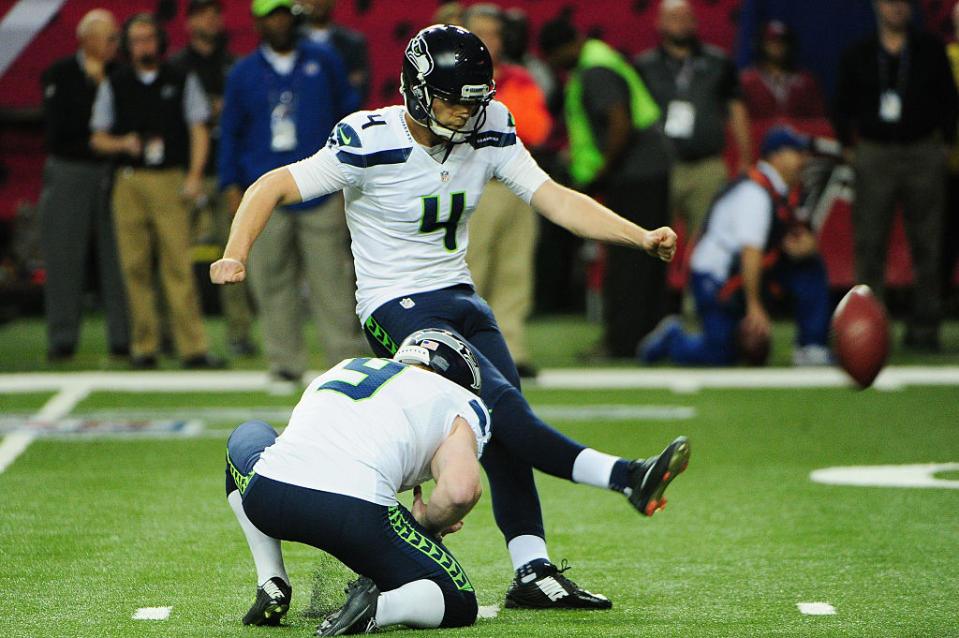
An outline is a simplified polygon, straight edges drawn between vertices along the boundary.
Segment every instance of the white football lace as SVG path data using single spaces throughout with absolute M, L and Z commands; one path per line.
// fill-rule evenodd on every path
M 265 593 L 274 599 L 283 597 L 283 593 L 272 579 L 266 582 L 262 587 Z

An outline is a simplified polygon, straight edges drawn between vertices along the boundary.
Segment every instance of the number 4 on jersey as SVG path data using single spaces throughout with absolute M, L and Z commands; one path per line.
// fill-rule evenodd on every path
M 438 221 L 439 209 L 439 196 L 427 196 L 422 198 L 423 204 L 423 215 L 420 227 L 420 233 L 430 233 L 440 230 L 445 230 L 443 241 L 445 249 L 449 251 L 455 251 L 457 247 L 456 236 L 457 227 L 465 208 L 465 193 L 461 192 L 451 193 L 450 213 L 448 218 L 444 221 Z

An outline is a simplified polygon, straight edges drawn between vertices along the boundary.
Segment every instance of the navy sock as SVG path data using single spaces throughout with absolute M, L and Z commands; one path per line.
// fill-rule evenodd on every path
M 515 571 L 516 575 L 522 582 L 524 577 L 531 575 L 538 577 L 543 574 L 546 568 L 551 564 L 549 560 L 541 558 L 535 559 L 525 564 Z
M 629 480 L 629 461 L 620 458 L 613 466 L 610 476 L 610 481 L 609 488 L 612 490 L 622 492 L 627 488 Z

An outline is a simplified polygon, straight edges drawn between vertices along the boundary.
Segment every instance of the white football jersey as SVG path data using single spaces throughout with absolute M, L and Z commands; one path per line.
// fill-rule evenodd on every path
M 438 289 L 462 283 L 472 283 L 465 259 L 468 234 L 466 223 L 490 178 L 497 177 L 528 204 L 534 192 L 548 179 L 516 136 L 514 120 L 506 107 L 494 100 L 487 109 L 487 120 L 472 142 L 454 145 L 448 157 L 442 162 L 445 146 L 430 150 L 414 141 L 404 116 L 406 108 L 397 106 L 351 114 L 337 124 L 326 147 L 313 156 L 288 167 L 304 200 L 343 188 L 357 281 L 357 312 L 363 322 L 381 304 L 397 297 Z
M 479 456 L 490 436 L 490 418 L 488 410 L 479 397 L 438 374 L 385 359 L 358 358 L 345 360 L 312 381 L 294 409 L 287 427 L 271 446 L 267 447 L 253 468 L 257 474 L 279 481 L 308 488 L 346 495 L 386 506 L 397 504 L 396 494 L 432 479 L 430 465 L 434 454 L 451 432 L 455 418 L 459 415 L 469 424 L 475 435 Z

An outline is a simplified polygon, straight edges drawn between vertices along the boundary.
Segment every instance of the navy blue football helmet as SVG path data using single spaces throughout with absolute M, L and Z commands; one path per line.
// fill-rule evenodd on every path
M 433 133 L 453 143 L 467 142 L 482 127 L 486 119 L 486 109 L 495 94 L 492 59 L 486 47 L 476 35 L 460 27 L 451 25 L 433 25 L 422 30 L 413 37 L 406 48 L 402 68 L 400 89 L 408 113 L 416 121 L 430 128 Z M 433 97 L 448 101 L 477 107 L 475 111 L 462 129 L 447 128 L 437 121 L 432 110 Z
M 400 345 L 393 357 L 395 361 L 406 364 L 417 364 L 425 366 L 451 381 L 478 395 L 481 389 L 481 377 L 480 368 L 469 345 L 452 332 L 442 329 L 421 329 L 410 334 Z

